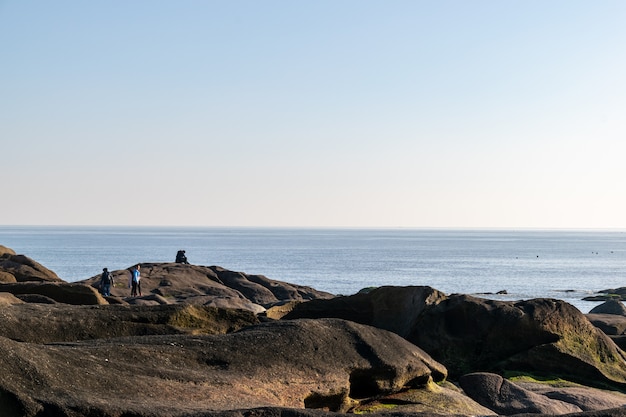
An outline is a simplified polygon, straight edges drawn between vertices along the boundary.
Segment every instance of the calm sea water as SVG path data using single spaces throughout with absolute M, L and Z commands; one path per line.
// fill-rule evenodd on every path
M 0 226 L 0 243 L 32 258 L 54 271 L 66 281 L 77 281 L 99 274 L 104 266 L 112 270 L 125 268 L 140 262 L 173 262 L 177 250 L 184 249 L 191 263 L 203 265 L 217 265 L 233 270 L 254 274 L 261 274 L 273 279 L 309 286 L 336 294 L 352 294 L 364 287 L 386 285 L 428 285 L 447 293 L 475 294 L 494 299 L 513 300 L 546 297 L 564 299 L 586 313 L 598 303 L 581 301 L 582 297 L 598 290 L 626 286 L 626 231 L 591 231 L 409 230 L 214 228 L 100 227 L 26 227 Z M 506 290 L 508 295 L 486 294 Z

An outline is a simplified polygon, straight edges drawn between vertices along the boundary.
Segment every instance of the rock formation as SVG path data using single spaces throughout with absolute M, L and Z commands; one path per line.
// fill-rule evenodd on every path
M 589 321 L 595 326 L 601 330 L 606 334 L 610 336 L 616 336 L 623 335 L 626 331 L 626 318 L 625 316 L 610 314 L 594 314 L 590 313 L 586 315 Z
M 592 381 L 626 389 L 626 363 L 624 353 L 605 335 L 597 329 L 574 307 L 562 301 L 545 299 L 511 302 L 487 300 L 465 295 L 446 295 L 427 287 L 382 287 L 368 293 L 328 300 L 316 300 L 296 306 L 284 319 L 326 317 L 343 318 L 393 331 L 425 350 L 435 359 L 445 365 L 453 379 L 477 370 L 534 372 L 540 374 L 557 375 L 585 383 Z
M 359 399 L 395 392 L 405 387 L 415 388 L 446 378 L 445 369 L 417 347 L 396 335 L 382 330 L 341 320 L 328 319 L 269 322 L 224 335 L 169 335 L 106 339 L 47 345 L 18 342 L 0 337 L 0 380 L 0 406 L 6 416 L 116 416 L 120 414 L 138 416 L 182 416 L 194 412 L 266 406 L 321 408 L 337 411 L 347 411 Z
M 584 411 L 596 411 L 617 408 L 623 408 L 626 403 L 626 394 L 611 390 L 604 390 L 592 388 L 572 383 L 562 380 L 556 380 L 545 382 L 535 381 L 527 377 L 515 378 L 514 384 L 524 389 L 551 399 L 558 400 L 571 404 Z
M 149 301 L 148 304 L 181 303 L 250 310 L 256 313 L 261 313 L 274 304 L 290 301 L 304 301 L 319 298 L 329 299 L 334 295 L 303 286 L 273 280 L 261 275 L 253 275 L 228 270 L 215 266 L 211 267 L 176 263 L 141 263 L 141 283 L 143 296 L 126 302 Z M 111 290 L 111 295 L 120 299 L 127 299 L 130 293 L 128 288 L 129 274 L 128 270 L 111 271 L 114 279 L 114 285 Z M 78 282 L 95 288 L 99 285 L 100 275 Z
M 7 254 L 10 255 L 16 255 L 16 253 L 13 249 L 0 245 L 0 256 Z
M 552 399 L 522 388 L 498 375 L 486 373 L 472 373 L 462 376 L 459 380 L 460 385 L 467 394 L 479 403 L 501 415 L 510 415 L 523 413 L 546 414 L 565 414 L 583 411 L 578 407 L 563 401 Z
M 58 303 L 53 305 L 37 303 L 25 303 L 13 296 L 13 305 L 0 309 L 0 335 L 16 341 L 41 344 L 70 342 L 150 335 L 205 334 L 223 334 L 235 331 L 247 326 L 259 324 L 257 316 L 245 310 L 221 309 L 210 307 L 181 304 L 171 305 L 141 306 L 127 305 L 75 306 Z M 0 307 L 4 298 L 0 296 Z
M 18 282 L 37 281 L 62 282 L 62 280 L 52 271 L 37 262 L 26 256 L 17 254 L 11 249 L 1 246 L 0 249 L 0 282 Z
M 626 308 L 621 301 L 615 300 L 608 300 L 590 311 L 586 316 L 591 323 L 611 338 L 615 344 L 622 349 L 626 349 Z
M 95 288 L 85 285 L 77 283 L 55 282 L 41 282 L 33 281 L 31 282 L 20 282 L 16 283 L 0 284 L 0 291 L 10 293 L 19 297 L 36 295 L 44 297 L 55 302 L 76 305 L 88 305 L 109 304 L 98 292 Z
M 99 274 L 82 282 L 67 283 L 51 275 L 43 279 L 45 267 L 0 245 L 0 295 L 0 417 L 331 417 L 339 412 L 372 413 L 379 416 L 506 415 L 513 413 L 571 413 L 568 417 L 626 417 L 626 395 L 569 383 L 556 386 L 534 380 L 512 381 L 501 376 L 510 371 L 571 378 L 583 383 L 625 389 L 624 353 L 575 308 L 557 300 L 532 300 L 514 303 L 490 301 L 463 295 L 447 295 L 428 287 L 384 287 L 348 297 L 337 297 L 310 288 L 216 267 L 167 263 L 142 263 L 142 297 L 129 298 L 128 270 L 113 271 L 115 283 L 111 296 L 103 297 L 98 293 Z
M 626 287 L 622 287 L 618 288 L 610 289 L 605 289 L 597 292 L 595 295 L 584 297 L 583 300 L 592 301 L 604 301 L 615 300 L 617 301 L 622 300 L 626 300 Z
M 615 315 L 626 316 L 626 306 L 619 300 L 612 299 L 607 301 L 593 308 L 588 314 L 608 314 Z

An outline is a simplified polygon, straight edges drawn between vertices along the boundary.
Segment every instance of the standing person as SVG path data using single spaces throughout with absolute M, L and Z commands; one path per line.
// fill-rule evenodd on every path
M 141 281 L 140 274 L 140 267 L 141 266 L 137 265 L 131 270 L 131 275 L 129 285 L 130 288 L 131 286 L 131 297 L 135 297 L 138 293 L 140 297 L 141 295 L 142 297 L 140 279 Z
M 105 267 L 101 276 L 100 282 L 100 286 L 101 292 L 103 296 L 110 296 L 110 289 L 113 284 L 113 278 L 112 276 L 106 267 Z

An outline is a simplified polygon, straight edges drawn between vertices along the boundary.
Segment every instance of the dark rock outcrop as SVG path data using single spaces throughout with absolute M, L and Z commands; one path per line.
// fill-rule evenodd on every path
M 586 316 L 593 325 L 604 333 L 622 350 L 626 351 L 626 317 L 621 315 L 609 314 L 587 314 Z
M 284 319 L 334 317 L 370 325 L 391 331 L 411 340 L 410 336 L 415 330 L 417 320 L 426 310 L 448 298 L 444 293 L 427 286 L 404 287 L 392 286 L 386 286 L 349 296 L 336 297 L 325 301 L 321 299 L 299 304 L 293 307 L 292 311 L 284 316 Z
M 0 336 L 0 374 L 11 378 L 0 378 L 0 401 L 4 415 L 26 417 L 52 415 L 60 417 L 91 416 L 167 416 L 214 415 L 209 410 L 224 410 L 271 406 L 299 408 L 318 408 L 343 412 L 360 399 L 394 392 L 407 387 L 416 388 L 445 378 L 445 369 L 418 348 L 396 335 L 382 330 L 345 321 L 329 319 L 269 322 L 224 335 L 194 336 L 189 335 L 133 337 L 48 345 L 19 343 Z
M 611 299 L 594 308 L 586 315 L 590 322 L 610 337 L 617 346 L 626 351 L 626 306 L 620 301 Z
M 258 318 L 249 311 L 180 304 L 172 305 L 141 306 L 119 305 L 84 306 L 73 306 L 60 303 L 55 304 L 23 303 L 16 299 L 17 303 L 13 302 L 0 310 L 0 336 L 21 342 L 36 343 L 59 343 L 149 335 L 208 334 L 223 334 L 259 323 Z
M 574 405 L 584 411 L 595 411 L 611 409 L 621 407 L 626 407 L 626 394 L 615 391 L 597 389 L 567 382 L 561 380 L 549 383 L 518 380 L 514 384 L 525 389 L 544 396 L 548 398 L 565 402 Z M 623 409 L 626 413 L 626 408 Z
M 52 271 L 30 258 L 24 255 L 17 255 L 14 251 L 2 246 L 0 252 L 0 274 L 1 272 L 0 282 L 11 282 L 9 274 L 15 279 L 15 282 L 41 281 L 52 282 L 62 282 L 62 280 Z
M 578 309 L 562 301 L 546 299 L 511 302 L 487 300 L 465 295 L 445 295 L 427 287 L 382 287 L 368 293 L 328 300 L 316 300 L 300 304 L 283 318 L 290 319 L 301 317 L 334 317 L 348 319 L 393 331 L 425 350 L 435 359 L 446 366 L 452 378 L 480 370 L 497 372 L 509 370 L 557 375 L 587 384 L 589 380 L 626 389 L 626 364 L 623 352 L 605 335 L 593 326 Z
M 36 294 L 19 294 L 15 296 L 21 300 L 27 303 L 51 304 L 55 304 L 58 302 L 53 299 L 44 295 Z
M 609 300 L 593 308 L 588 314 L 610 314 L 615 315 L 626 316 L 626 307 L 621 301 L 617 300 Z
M 224 308 L 243 309 L 263 314 L 267 307 L 289 301 L 305 301 L 315 299 L 326 299 L 334 297 L 333 295 L 307 287 L 269 279 L 261 275 L 251 275 L 240 272 L 231 271 L 215 266 L 211 267 L 176 263 L 141 263 L 141 282 L 143 297 L 137 298 L 133 303 L 148 305 L 168 303 L 180 303 L 202 305 Z M 130 275 L 128 270 L 112 271 L 114 282 L 111 292 L 113 297 L 126 298 L 129 294 L 128 283 Z M 100 275 L 79 282 L 97 288 L 99 284 Z
M 14 275 L 10 273 L 4 271 L 0 271 L 0 283 L 13 283 L 17 282 L 17 281 Z
M 622 300 L 626 300 L 626 287 L 622 287 L 618 288 L 610 289 L 605 289 L 598 292 L 595 295 L 584 297 L 583 300 L 590 301 L 608 301 L 613 300 L 617 301 Z
M 626 331 L 626 318 L 625 316 L 610 314 L 589 314 L 585 315 L 591 323 L 598 328 L 608 335 L 611 336 L 623 335 Z
M 144 263 L 142 267 L 142 297 L 128 298 L 128 270 L 113 271 L 115 282 L 111 296 L 103 297 L 96 291 L 99 274 L 80 283 L 22 281 L 2 268 L 0 274 L 0 325 L 0 415 L 10 417 L 96 417 L 217 417 L 331 416 L 331 410 L 399 417 L 417 412 L 422 417 L 438 415 L 495 415 L 494 411 L 476 402 L 447 380 L 443 360 L 450 364 L 454 378 L 464 370 L 512 370 L 568 376 L 583 382 L 624 387 L 624 354 L 570 305 L 554 300 L 534 300 L 516 303 L 495 302 L 462 295 L 448 296 L 429 287 L 382 287 L 349 297 L 337 297 L 305 287 L 220 268 L 193 265 Z M 569 416 L 626 417 L 626 408 L 606 408 L 623 406 L 623 396 L 585 387 L 548 388 L 514 384 L 494 374 L 500 387 L 493 406 L 511 411 L 567 412 L 580 409 L 590 411 Z M 314 318 L 344 316 L 351 321 L 333 319 L 295 320 L 299 314 Z M 7 248 L 0 247 L 1 257 L 19 256 Z M 502 395 L 504 391 L 518 395 L 509 405 Z M 294 320 L 274 321 L 284 316 Z
M 395 393 L 380 396 L 368 401 L 363 401 L 351 411 L 355 414 L 363 414 L 376 415 L 393 410 L 395 415 L 400 415 L 412 413 L 416 413 L 420 416 L 433 414 L 440 415 L 444 414 L 449 415 L 491 416 L 497 414 L 492 410 L 483 406 L 469 397 L 459 388 L 448 381 L 436 384 L 431 383 L 420 389 L 408 389 Z
M 318 410 L 279 408 L 272 407 L 262 407 L 253 409 L 220 411 L 187 415 L 184 417 L 289 417 L 337 417 L 336 413 Z M 626 417 L 626 409 L 622 408 L 614 408 L 600 411 L 593 411 L 567 414 L 566 417 Z M 378 417 L 441 417 L 443 413 L 431 412 L 419 412 L 417 413 L 409 411 L 405 412 L 401 411 L 384 411 L 374 414 Z M 516 414 L 515 417 L 539 417 L 542 415 L 530 413 Z M 447 415 L 451 417 L 467 416 L 462 414 L 453 413 Z
M 19 282 L 17 283 L 10 283 L 0 284 L 0 292 L 6 292 L 11 293 L 17 296 L 22 295 L 37 295 L 46 297 L 57 302 L 75 305 L 88 305 L 109 304 L 99 293 L 96 289 L 90 286 L 77 283 L 53 282 Z
M 462 389 L 474 400 L 501 415 L 510 415 L 522 413 L 553 414 L 563 414 L 583 411 L 579 407 L 559 400 L 549 398 L 520 387 L 496 374 L 484 373 L 473 373 L 460 377 L 459 382 Z

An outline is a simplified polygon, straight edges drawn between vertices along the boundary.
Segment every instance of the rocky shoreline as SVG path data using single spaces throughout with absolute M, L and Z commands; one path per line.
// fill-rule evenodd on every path
M 112 271 L 114 282 L 110 296 L 104 297 L 98 291 L 99 276 L 67 284 L 52 271 L 28 257 L 0 245 L 0 416 L 71 417 L 337 416 L 348 413 L 384 416 L 506 416 L 517 415 L 626 416 L 626 309 L 615 296 L 586 315 L 561 300 L 541 299 L 513 302 L 493 301 L 461 294 L 448 295 L 429 287 L 382 287 L 350 296 L 336 296 L 306 287 L 211 266 L 164 263 L 141 263 L 143 297 L 129 297 L 128 270 Z

